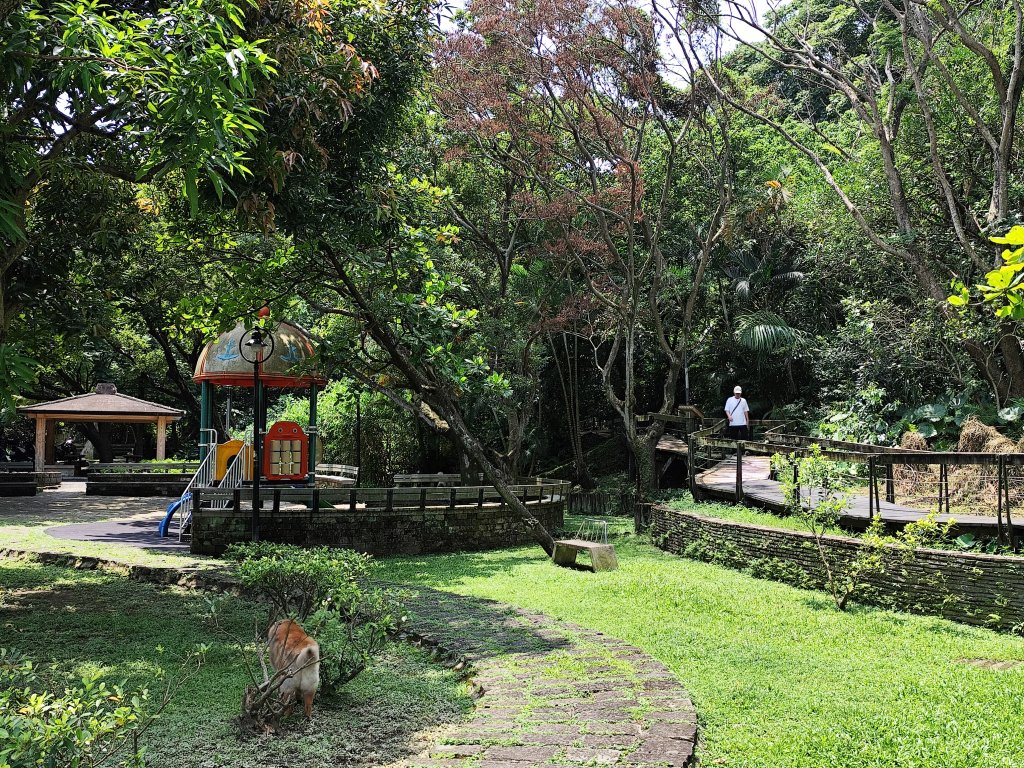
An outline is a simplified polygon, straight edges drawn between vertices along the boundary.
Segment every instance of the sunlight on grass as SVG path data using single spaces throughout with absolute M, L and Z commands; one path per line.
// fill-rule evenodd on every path
M 825 595 L 752 578 L 737 572 L 665 554 L 633 535 L 620 535 L 616 540 L 621 569 L 600 574 L 556 568 L 534 547 L 494 552 L 389 559 L 384 561 L 387 578 L 419 583 L 464 594 L 497 599 L 591 627 L 632 642 L 668 664 L 693 695 L 702 722 L 704 764 L 754 768 L 897 768 L 1019 768 L 1024 750 L 1024 732 L 1018 719 L 1024 708 L 1024 671 L 990 672 L 958 663 L 963 658 L 1024 658 L 1024 639 L 936 619 L 856 606 L 848 613 L 838 613 Z

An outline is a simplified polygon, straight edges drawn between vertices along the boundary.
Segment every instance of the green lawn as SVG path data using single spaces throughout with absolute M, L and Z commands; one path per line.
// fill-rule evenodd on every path
M 498 599 L 607 632 L 639 646 L 669 665 L 692 694 L 703 723 L 702 765 L 741 768 L 1007 768 L 1024 766 L 1024 668 L 996 673 L 958 662 L 964 658 L 1024 659 L 1024 640 L 938 619 L 857 607 L 845 614 L 838 613 L 825 595 L 756 579 L 737 572 L 665 554 L 634 536 L 620 535 L 616 542 L 621 568 L 616 572 L 599 574 L 555 568 L 535 546 L 504 551 L 385 560 L 385 573 L 391 579 L 420 583 L 460 593 Z
M 702 516 L 787 530 L 810 532 L 807 523 L 798 516 L 785 516 L 738 504 L 707 502 L 695 502 L 689 493 L 664 502 L 667 507 L 684 512 L 690 512 Z M 836 526 L 826 526 L 826 532 L 846 536 L 855 535 Z
M 205 643 L 211 647 L 198 674 L 184 686 L 158 723 L 144 737 L 149 768 L 250 768 L 276 766 L 315 768 L 331 765 L 387 765 L 425 747 L 424 732 L 466 716 L 472 704 L 457 674 L 430 662 L 424 652 L 404 644 L 393 644 L 382 658 L 334 698 L 317 701 L 311 724 L 296 716 L 283 735 L 271 738 L 242 735 L 231 722 L 238 714 L 246 678 L 236 653 L 204 620 L 206 601 L 204 595 L 140 584 L 112 574 L 66 570 L 22 562 L 0 561 L 0 644 L 31 653 L 38 662 L 56 660 L 66 670 L 92 668 L 141 685 L 152 682 L 156 663 L 173 666 L 173 656 Z M 238 599 L 223 600 L 224 624 L 242 636 L 251 636 L 253 626 L 266 619 L 266 609 Z

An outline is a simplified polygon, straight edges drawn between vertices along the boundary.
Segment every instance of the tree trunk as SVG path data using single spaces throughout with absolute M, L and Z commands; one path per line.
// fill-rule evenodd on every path
M 99 463 L 110 463 L 114 460 L 111 436 L 112 429 L 110 423 L 102 422 L 85 422 L 78 425 L 93 445 Z
M 522 522 L 549 557 L 553 554 L 554 540 L 552 536 L 514 493 L 510 487 L 513 481 L 488 459 L 482 446 L 470 432 L 452 399 L 445 395 L 430 399 L 430 404 L 438 414 L 448 422 L 451 437 L 459 447 L 463 456 L 478 466 L 487 482 L 493 486 L 503 501 Z

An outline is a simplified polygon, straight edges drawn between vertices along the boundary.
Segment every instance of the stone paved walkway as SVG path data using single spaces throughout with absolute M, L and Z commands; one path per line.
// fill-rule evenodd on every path
M 443 731 L 427 752 L 402 764 L 426 768 L 525 768 L 538 765 L 577 766 L 688 766 L 693 757 L 697 715 L 687 693 L 665 666 L 636 648 L 601 633 L 494 602 L 422 589 L 411 601 L 414 631 L 470 664 L 470 680 L 482 692 L 471 720 Z

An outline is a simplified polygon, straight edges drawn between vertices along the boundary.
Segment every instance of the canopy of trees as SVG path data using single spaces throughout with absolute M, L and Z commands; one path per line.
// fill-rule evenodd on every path
M 199 403 L 190 372 L 206 338 L 263 306 L 306 324 L 322 342 L 322 365 L 338 383 L 329 400 L 336 424 L 351 425 L 359 402 L 379 472 L 448 466 L 483 471 L 496 483 L 525 472 L 561 471 L 585 484 L 631 457 L 642 489 L 655 485 L 653 451 L 663 427 L 637 418 L 693 403 L 716 417 L 735 383 L 743 386 L 756 417 L 797 418 L 810 430 L 859 440 L 892 441 L 908 426 L 939 439 L 971 413 L 1007 426 L 1024 416 L 1024 350 L 1020 342 L 1021 206 L 1019 109 L 1024 79 L 1024 11 L 1017 1 L 828 0 L 783 4 L 761 15 L 743 1 L 672 3 L 623 0 L 471 0 L 457 12 L 420 0 L 161 0 L 113 4 L 0 1 L 0 375 L 9 425 L 15 402 L 77 393 L 110 379 L 123 391 L 187 409 L 177 449 L 189 452 Z M 328 457 L 355 462 L 351 427 L 338 427 Z

